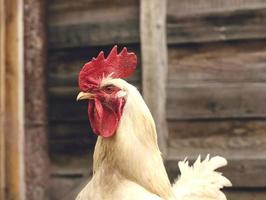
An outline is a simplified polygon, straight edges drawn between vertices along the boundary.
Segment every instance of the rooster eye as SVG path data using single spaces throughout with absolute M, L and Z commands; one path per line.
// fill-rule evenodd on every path
M 109 85 L 105 87 L 104 86 L 104 90 L 106 93 L 110 93 L 109 94 L 113 92 L 113 90 L 114 86 L 110 85 Z

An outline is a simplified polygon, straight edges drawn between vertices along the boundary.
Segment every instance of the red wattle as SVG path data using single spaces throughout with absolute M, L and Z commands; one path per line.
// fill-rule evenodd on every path
M 124 103 L 124 99 L 118 99 L 111 103 L 101 102 L 97 97 L 93 100 L 89 101 L 88 111 L 89 115 L 89 119 L 94 133 L 103 137 L 107 138 L 113 136 L 118 126 L 119 121 L 121 117 Z

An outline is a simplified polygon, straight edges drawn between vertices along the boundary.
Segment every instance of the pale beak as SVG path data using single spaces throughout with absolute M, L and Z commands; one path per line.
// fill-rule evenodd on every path
M 84 92 L 80 92 L 77 97 L 76 99 L 77 101 L 87 99 L 93 99 L 94 95 L 95 94 Z

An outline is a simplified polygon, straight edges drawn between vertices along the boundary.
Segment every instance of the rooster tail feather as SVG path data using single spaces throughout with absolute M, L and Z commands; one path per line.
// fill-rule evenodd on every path
M 179 200 L 188 199 L 196 200 L 197 199 L 209 199 L 222 200 L 226 200 L 226 197 L 220 189 L 224 187 L 228 187 L 232 186 L 231 182 L 225 177 L 220 173 L 214 170 L 227 165 L 227 161 L 224 157 L 216 156 L 210 159 L 208 154 L 205 159 L 201 162 L 201 156 L 199 156 L 192 166 L 189 166 L 189 163 L 186 158 L 185 160 L 179 162 L 178 164 L 181 174 L 175 182 L 173 186 L 173 189 L 177 199 Z

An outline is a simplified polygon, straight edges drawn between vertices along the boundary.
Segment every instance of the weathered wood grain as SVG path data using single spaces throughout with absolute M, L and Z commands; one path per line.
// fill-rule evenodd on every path
M 48 200 L 48 194 L 47 189 L 49 186 L 50 173 L 49 164 L 47 134 L 47 122 L 46 81 L 46 53 L 47 49 L 46 26 L 46 0 L 24 0 L 23 4 L 24 12 L 24 73 L 25 77 L 24 81 L 25 85 L 25 125 L 24 123 L 25 129 L 25 157 L 24 164 L 25 162 L 26 196 L 26 200 Z
M 167 9 L 169 14 L 172 15 L 176 15 L 182 17 L 186 16 L 199 15 L 204 14 L 204 15 L 212 13 L 222 13 L 228 11 L 240 11 L 250 9 L 254 9 L 261 8 L 266 6 L 266 2 L 262 0 L 225 0 L 227 1 L 221 0 L 188 0 L 184 1 L 180 0 L 169 0 Z
M 6 161 L 5 163 L 6 167 L 5 173 L 6 177 L 6 199 L 22 200 L 25 199 L 25 181 L 24 174 L 25 176 L 24 165 L 24 96 L 23 65 L 24 67 L 23 58 L 23 9 L 21 0 L 4 0 L 6 17 L 5 24 L 5 70 L 5 83 L 6 87 L 5 100 L 5 110 L 6 108 L 5 117 L 5 134 L 9 137 L 5 137 L 6 157 L 5 155 Z
M 265 41 L 248 42 L 233 42 L 196 45 L 172 46 L 169 49 L 169 62 L 168 91 L 168 116 L 170 119 L 215 118 L 230 118 L 265 117 L 264 103 L 266 99 L 264 98 L 265 90 L 265 79 L 266 81 L 265 70 L 266 56 Z M 249 98 L 256 95 L 256 99 Z
M 241 152 L 248 156 L 254 154 L 255 151 L 256 155 L 260 154 L 263 158 L 263 153 L 261 152 L 266 152 L 266 133 L 265 129 L 266 125 L 266 120 L 209 120 L 205 121 L 184 121 L 180 122 L 174 121 L 168 121 L 169 129 L 170 134 L 168 143 L 169 147 L 173 149 L 168 151 L 173 154 L 177 151 L 179 155 L 187 155 L 189 156 L 201 153 L 203 154 L 212 153 L 217 154 L 217 153 L 229 156 L 238 156 Z
M 5 185 L 6 187 L 5 181 L 6 177 L 5 176 L 5 153 L 6 155 L 5 148 L 5 91 L 5 70 L 5 21 L 5 17 L 4 0 L 0 0 L 0 198 L 1 200 L 5 199 Z
M 206 118 L 204 119 L 213 118 L 266 118 L 266 109 L 264 109 L 264 103 L 266 100 L 266 83 L 246 83 L 218 84 L 212 83 L 214 84 L 190 84 L 174 87 L 169 87 L 168 90 L 167 113 L 168 119 L 199 119 Z
M 134 6 L 138 4 L 139 2 L 139 0 L 122 0 L 124 1 L 118 0 L 111 0 L 113 1 L 105 0 L 81 0 L 74 2 L 70 0 L 50 0 L 49 5 L 48 3 L 49 10 L 51 10 L 54 12 L 67 11 L 71 11 L 75 10 L 82 11 L 86 9 L 99 9 L 117 7 L 129 6 L 134 5 Z
M 168 97 L 167 102 L 167 115 L 169 119 L 221 118 L 244 118 L 257 117 L 264 118 L 266 114 L 264 107 L 265 96 L 266 64 L 266 55 L 265 40 L 260 41 L 238 42 L 218 43 L 197 45 L 175 46 L 170 46 L 169 51 Z M 90 57 L 97 55 L 98 47 L 96 51 L 91 48 L 85 49 L 81 48 L 75 53 L 72 51 L 60 51 L 51 55 L 49 62 L 49 91 L 51 98 L 70 99 L 74 99 L 78 92 L 77 85 L 77 78 L 79 70 L 85 61 Z M 141 67 L 139 66 L 134 76 L 128 81 L 140 88 Z M 131 47 L 133 51 L 139 52 L 138 47 Z M 256 96 L 256 99 L 251 99 L 250 96 Z
M 226 0 L 228 1 L 220 0 L 189 0 L 185 1 L 179 0 L 168 0 L 167 5 L 167 9 L 169 13 L 174 13 L 180 16 L 184 16 L 191 15 L 214 12 L 222 12 L 225 10 L 244 10 L 248 8 L 256 9 L 262 7 L 266 5 L 265 1 L 261 0 Z M 49 7 L 49 11 L 56 12 L 68 11 L 70 12 L 74 10 L 77 11 L 89 9 L 95 9 L 95 10 L 121 7 L 126 6 L 131 6 L 137 9 L 140 1 L 138 0 L 115 0 L 111 1 L 107 0 L 80 0 L 76 2 L 69 0 L 51 0 L 48 5 Z
M 195 3 L 195 0 L 187 1 L 181 1 L 169 0 L 167 8 L 167 29 L 168 43 L 182 43 L 216 41 L 220 41 L 240 39 L 252 39 L 265 38 L 265 26 L 263 26 L 266 22 L 266 3 L 260 0 L 251 1 L 247 0 L 233 1 L 235 0 L 225 1 L 217 0 L 213 1 L 207 0 L 201 0 L 201 3 Z M 118 43 L 138 43 L 140 40 L 139 35 L 139 1 L 135 0 L 122 2 L 112 3 L 105 1 L 82 1 L 75 6 L 70 2 L 54 1 L 49 4 L 49 44 L 50 48 L 55 48 L 100 45 Z
M 139 42 L 138 22 L 139 10 L 136 9 L 137 1 L 133 1 L 129 4 L 120 2 L 116 3 L 111 3 L 107 1 L 95 2 L 82 1 L 82 3 L 78 3 L 74 7 L 73 3 L 63 3 L 64 6 L 61 6 L 62 2 L 57 2 L 49 4 L 50 10 L 49 15 L 49 39 L 50 37 L 49 44 L 54 44 L 58 47 L 85 46 L 89 46 L 97 44 L 103 44 L 123 43 L 123 41 L 134 42 L 136 37 Z M 65 32 L 63 38 L 61 33 Z M 80 8 L 82 4 L 82 10 Z M 65 20 L 67 17 L 69 20 Z M 99 41 L 99 35 L 101 39 Z M 60 45 L 56 45 L 57 42 Z
M 245 189 L 226 189 L 225 192 L 228 199 L 233 200 L 262 200 L 266 199 L 266 190 L 264 189 L 259 189 L 261 188 L 255 189 L 249 189 L 243 188 Z
M 228 83 L 253 82 L 251 83 L 260 82 L 266 82 L 266 40 L 260 40 L 258 41 L 253 41 L 216 43 L 185 45 L 176 46 L 174 45 L 169 46 L 168 53 L 169 51 L 169 70 L 168 83 L 171 85 L 180 85 L 188 83 Z
M 143 96 L 154 118 L 156 125 L 159 146 L 162 153 L 166 154 L 167 149 L 166 142 L 168 135 L 168 131 L 166 119 L 166 101 L 167 95 L 166 91 L 168 67 L 167 54 L 166 29 L 166 10 L 167 0 L 141 0 L 140 11 L 141 48 L 142 62 L 142 86 Z
M 168 42 L 172 44 L 175 43 L 206 42 L 215 41 L 239 40 L 241 39 L 260 39 L 265 38 L 265 29 L 263 25 L 266 23 L 266 9 L 264 8 L 253 9 L 255 10 L 250 9 L 238 11 L 225 11 L 221 13 L 212 13 L 208 15 L 203 15 L 199 16 L 197 15 L 190 17 L 179 18 L 175 16 L 168 16 Z
M 218 136 L 231 137 L 229 136 L 235 137 L 240 136 L 244 138 L 247 136 L 248 138 L 254 135 L 256 140 L 256 136 L 263 137 L 266 133 L 266 119 L 211 119 L 207 120 L 203 119 L 201 120 L 184 120 L 180 121 L 172 120 L 168 120 L 169 133 L 169 137 L 175 140 L 189 138 L 203 138 L 211 136 L 215 136 L 220 137 Z M 247 150 L 252 147 L 248 146 Z

